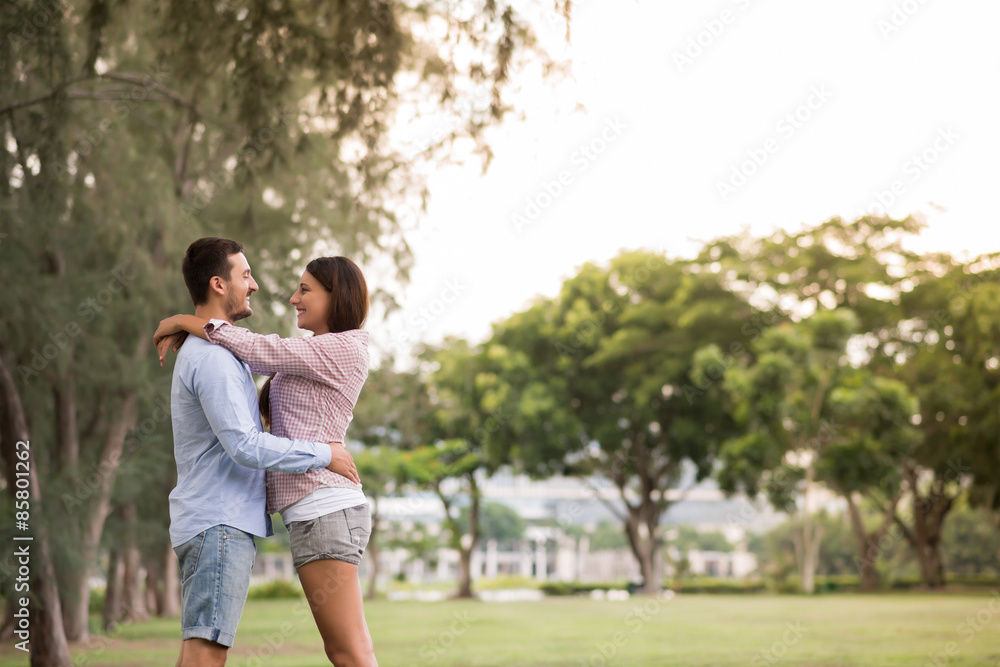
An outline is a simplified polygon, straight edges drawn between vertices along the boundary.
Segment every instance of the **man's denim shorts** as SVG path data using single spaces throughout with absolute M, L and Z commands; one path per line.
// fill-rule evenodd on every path
M 316 560 L 327 559 L 339 560 L 358 566 L 370 537 L 372 523 L 369 505 L 365 503 L 357 506 L 323 515 L 315 519 L 289 522 L 287 526 L 289 536 L 294 567 L 298 569 L 305 564 Z
M 256 549 L 253 535 L 227 525 L 217 525 L 200 533 L 175 549 L 178 558 L 181 582 L 182 639 L 202 638 L 230 647 L 234 644 L 236 630 L 247 598 L 251 572 L 255 559 Z

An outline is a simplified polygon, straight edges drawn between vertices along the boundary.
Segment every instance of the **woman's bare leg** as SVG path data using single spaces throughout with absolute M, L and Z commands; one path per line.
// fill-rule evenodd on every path
M 322 637 L 327 656 L 336 667 L 377 667 L 372 640 L 364 617 L 363 600 L 357 566 L 336 559 L 322 559 L 307 563 L 298 569 L 298 575 Z

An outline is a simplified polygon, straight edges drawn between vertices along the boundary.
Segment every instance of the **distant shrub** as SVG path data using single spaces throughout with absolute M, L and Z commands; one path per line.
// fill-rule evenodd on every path
M 474 587 L 478 590 L 519 589 L 535 589 L 540 587 L 538 581 L 531 578 L 518 575 L 499 575 L 495 578 L 491 579 L 480 579 L 475 582 Z
M 102 613 L 105 601 L 105 588 L 97 588 L 91 589 L 88 607 L 89 613 Z
M 814 593 L 848 593 L 860 591 L 860 576 L 855 574 L 816 576 Z M 965 575 L 947 574 L 945 580 L 946 588 L 995 588 L 1000 586 L 1000 578 L 991 574 Z M 883 576 L 878 591 L 913 591 L 922 589 L 922 582 L 919 576 L 910 575 L 891 579 Z M 772 592 L 784 594 L 802 594 L 799 576 L 790 576 L 780 582 L 768 581 L 767 588 Z
M 967 587 L 980 587 L 995 588 L 1000 586 L 1000 578 L 994 574 L 949 574 L 945 576 L 946 586 Z
M 768 588 L 763 581 L 746 581 L 700 577 L 681 580 L 680 585 L 671 587 L 675 592 L 690 593 L 725 594 L 752 594 L 765 592 Z
M 625 583 L 591 583 L 569 582 L 548 582 L 539 586 L 539 588 L 546 596 L 568 596 L 580 594 L 588 594 L 595 590 L 626 590 L 627 587 Z
M 293 581 L 281 579 L 276 579 L 266 583 L 253 586 L 249 590 L 248 599 L 297 599 L 303 597 L 303 592 L 299 584 Z

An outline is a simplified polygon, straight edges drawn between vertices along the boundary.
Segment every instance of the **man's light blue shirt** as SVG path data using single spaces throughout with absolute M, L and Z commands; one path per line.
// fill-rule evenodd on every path
M 173 373 L 171 396 L 172 421 L 178 481 L 170 496 L 170 539 L 175 548 L 202 531 L 223 523 L 259 537 L 273 535 L 270 517 L 266 513 L 265 469 L 296 473 L 325 467 L 330 463 L 331 449 L 329 444 L 275 437 L 263 431 L 259 417 L 257 391 L 248 367 L 226 349 L 190 335 L 178 353 Z

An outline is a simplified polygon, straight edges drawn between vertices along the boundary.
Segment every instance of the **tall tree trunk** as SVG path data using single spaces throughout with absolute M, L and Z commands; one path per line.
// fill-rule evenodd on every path
M 121 456 L 126 435 L 135 423 L 136 394 L 130 391 L 124 398 L 118 419 L 111 424 L 106 433 L 99 462 L 97 468 L 98 476 L 81 530 L 79 560 L 85 567 L 79 571 L 68 574 L 64 597 L 67 601 L 68 608 L 63 611 L 68 641 L 86 641 L 89 637 L 88 625 L 90 568 L 97 562 L 98 550 L 105 522 L 111 510 L 110 497 Z
M 102 616 L 102 625 L 105 632 L 110 633 L 121 620 L 122 598 L 122 577 L 124 569 L 120 551 L 116 548 L 112 548 L 109 552 L 109 563 L 106 578 L 106 590 Z
M 457 598 L 473 598 L 471 575 L 471 560 L 472 554 L 478 546 L 480 535 L 479 521 L 480 515 L 480 494 L 474 473 L 466 475 L 469 486 L 470 505 L 468 516 L 468 540 L 460 546 L 460 564 L 459 587 Z
M 885 541 L 890 529 L 894 525 L 895 509 L 899 496 L 888 500 L 883 520 L 879 527 L 870 533 L 866 531 L 854 493 L 843 493 L 847 502 L 853 533 L 857 542 L 859 551 L 854 560 L 860 576 L 860 590 L 867 592 L 878 590 L 880 581 L 876 565 L 878 558 L 891 548 L 892 542 Z
M 472 550 L 463 547 L 459 551 L 459 583 L 456 597 L 461 598 L 474 598 L 471 586 L 471 558 Z
M 56 461 L 59 470 L 73 470 L 77 468 L 79 460 L 79 444 L 76 411 L 75 388 L 72 367 L 72 349 L 70 349 L 67 369 L 53 390 L 56 414 L 57 436 L 57 454 Z
M 31 667 L 69 667 L 72 663 L 66 636 L 62 623 L 62 614 L 59 601 L 59 592 L 44 525 L 39 525 L 36 529 L 36 541 L 38 560 L 38 569 L 33 582 L 33 591 L 38 591 L 38 601 L 42 604 L 35 604 L 31 611 L 32 624 Z M 40 491 L 32 494 L 35 508 L 41 506 Z M 32 468 L 32 489 L 38 489 L 38 478 Z
M 53 390 L 56 430 L 56 446 L 53 451 L 54 469 L 58 471 L 76 470 L 79 464 L 80 441 L 77 420 L 74 368 L 75 341 L 70 338 L 65 352 L 66 358 L 64 369 L 54 380 Z M 52 271 L 60 281 L 66 280 L 66 263 L 64 253 L 57 240 L 51 253 Z
M 815 577 L 819 559 L 820 546 L 823 533 L 821 524 L 813 525 L 811 514 L 807 510 L 803 515 L 803 526 L 800 532 L 793 535 L 793 544 L 800 577 L 800 587 L 805 594 L 812 594 L 815 589 Z
M 805 487 L 803 502 L 803 525 L 801 535 L 801 545 L 797 545 L 797 555 L 799 555 L 800 583 L 803 593 L 812 594 L 815 589 L 815 578 L 819 560 L 820 545 L 822 537 L 822 529 L 819 524 L 813 525 L 813 519 L 809 504 L 810 495 L 814 487 L 816 452 L 810 452 L 811 456 L 809 463 L 806 468 Z
M 906 526 L 897 516 L 896 522 L 913 549 L 919 563 L 923 587 L 930 589 L 943 588 L 945 581 L 943 560 L 940 552 L 943 526 L 944 521 L 953 504 L 955 499 L 946 493 L 944 481 L 937 479 L 933 480 L 925 495 L 921 496 L 918 484 L 918 472 L 913 466 L 905 466 L 904 473 L 913 503 L 913 527 Z
M 662 592 L 663 569 L 661 557 L 660 518 L 670 505 L 662 491 L 674 476 L 678 463 L 673 460 L 657 463 L 651 456 L 642 432 L 636 430 L 631 433 L 632 453 L 628 455 L 616 454 L 601 471 L 617 487 L 620 500 L 626 509 L 626 513 L 602 494 L 600 489 L 591 486 L 596 496 L 622 523 L 632 553 L 639 565 L 645 594 L 658 595 Z M 639 504 L 630 503 L 629 482 L 636 478 L 639 484 Z
M 145 587 L 145 608 L 148 616 L 153 615 L 159 616 L 160 594 L 158 587 L 159 583 L 157 580 L 158 574 L 144 566 L 143 571 L 146 584 Z
M 918 558 L 920 563 L 921 575 L 924 587 L 930 589 L 939 589 L 944 587 L 945 583 L 943 560 L 940 553 L 939 539 L 936 542 L 928 541 L 923 542 L 922 546 L 919 550 Z
M 459 584 L 456 598 L 474 598 L 471 586 L 471 556 L 479 542 L 479 526 L 480 494 L 473 472 L 465 476 L 469 486 L 470 505 L 468 533 L 462 535 L 457 521 L 451 515 L 452 501 L 442 492 L 440 483 L 434 484 L 434 489 L 444 507 L 445 520 L 454 537 L 456 549 L 459 553 Z
M 27 548 L 30 555 L 30 634 L 27 647 L 30 653 L 31 667 L 70 667 L 72 663 L 63 625 L 59 594 L 49 548 L 45 523 L 41 519 L 44 509 L 35 456 L 29 457 L 29 473 L 32 540 L 19 542 L 18 548 Z M 16 496 L 16 463 L 19 442 L 30 443 L 27 423 L 19 393 L 2 354 L 2 342 L 0 342 L 0 453 L 5 465 L 8 492 L 14 500 Z M 15 629 L 18 641 L 25 640 Z
M 626 533 L 632 551 L 638 562 L 643 580 L 643 594 L 656 595 L 662 591 L 662 570 L 658 556 L 660 546 L 658 542 L 658 522 L 652 523 L 648 520 L 641 520 L 640 515 L 649 513 L 641 512 L 642 508 L 637 508 L 629 506 L 630 515 L 626 523 Z
M 638 562 L 643 579 L 643 594 L 658 595 L 662 590 L 662 570 L 658 556 L 661 546 L 659 538 L 659 520 L 666 507 L 663 501 L 652 500 L 652 484 L 647 484 L 649 480 L 641 478 L 644 490 L 649 489 L 641 499 L 639 505 L 634 505 L 628 501 L 624 477 L 618 479 L 620 496 L 628 512 L 624 519 L 626 537 L 633 554 Z
M 377 594 L 377 580 L 379 569 L 378 526 L 379 519 L 377 509 L 372 515 L 372 527 L 366 554 L 370 569 L 366 597 L 367 599 L 372 600 L 376 598 Z
M 148 618 L 144 580 L 144 568 L 142 568 L 142 554 L 137 544 L 136 533 L 136 524 L 137 510 L 134 502 L 128 502 L 122 508 L 122 517 L 125 537 L 123 547 L 123 554 L 124 570 L 122 592 L 124 611 L 123 621 L 142 621 Z
M 858 545 L 858 555 L 854 560 L 860 576 L 860 590 L 867 592 L 877 590 L 879 583 L 879 577 L 875 564 L 880 552 L 877 540 L 874 535 L 870 536 L 864 526 L 860 512 L 854 499 L 854 494 L 845 494 L 846 498 L 853 532 Z
M 662 591 L 662 560 L 660 556 L 661 548 L 659 523 L 662 512 L 660 504 L 647 497 L 643 499 L 645 524 L 648 535 L 647 548 L 647 558 L 648 564 L 643 574 L 645 583 L 644 593 L 650 595 L 659 595 Z
M 626 503 L 629 514 L 625 521 L 625 531 L 631 550 L 639 565 L 643 580 L 643 592 L 653 594 L 657 593 L 662 585 L 662 578 L 656 568 L 655 547 L 652 540 L 647 536 L 642 536 L 642 528 L 643 524 L 640 519 L 640 508 Z
M 165 570 L 163 564 L 163 553 L 160 549 L 155 551 L 143 550 L 142 555 L 143 564 L 146 575 L 146 607 L 149 614 L 159 617 L 163 616 L 163 609 L 165 602 L 164 574 Z
M 168 541 L 165 548 L 163 562 L 163 585 L 164 593 L 162 606 L 158 610 L 159 616 L 172 618 L 180 616 L 180 588 L 178 562 L 172 547 Z
M 5 642 L 14 636 L 13 633 L 16 625 L 16 621 L 14 614 L 16 610 L 15 599 L 12 589 L 6 596 L 6 600 L 3 625 L 0 628 L 0 640 Z M 8 581 L 12 581 L 11 572 L 4 567 L 3 574 Z

